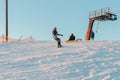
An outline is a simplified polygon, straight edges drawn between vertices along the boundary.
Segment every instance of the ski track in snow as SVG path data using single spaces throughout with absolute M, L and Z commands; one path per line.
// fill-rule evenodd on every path
M 1 43 L 0 46 L 0 80 L 120 80 L 120 41 L 81 41 L 77 43 L 66 43 L 62 42 L 63 46 L 62 48 L 57 48 L 56 44 L 58 44 L 54 41 L 22 41 L 24 42 L 19 42 L 17 43 L 13 42 L 6 44 Z

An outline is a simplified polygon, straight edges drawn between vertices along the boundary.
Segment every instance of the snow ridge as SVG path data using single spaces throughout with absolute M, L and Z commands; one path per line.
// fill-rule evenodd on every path
M 7 44 L 0 43 L 0 80 L 120 80 L 120 41 L 82 41 L 75 43 L 66 43 L 62 42 L 63 46 L 62 48 L 57 48 L 57 43 L 54 41 L 24 41 L 20 42 L 11 42 Z

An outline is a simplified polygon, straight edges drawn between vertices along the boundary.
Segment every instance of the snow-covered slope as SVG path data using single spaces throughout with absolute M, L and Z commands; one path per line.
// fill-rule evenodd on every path
M 19 42 L 15 43 L 13 42 L 6 44 L 0 44 L 0 80 L 120 80 L 120 41 L 83 41 L 76 43 L 63 43 L 62 42 L 63 46 L 62 48 L 57 48 L 56 46 L 56 42 L 52 41 L 22 41 L 24 42 Z

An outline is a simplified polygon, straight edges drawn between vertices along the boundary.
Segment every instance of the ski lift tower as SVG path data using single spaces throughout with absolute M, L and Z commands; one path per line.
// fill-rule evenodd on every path
M 90 40 L 90 36 L 93 26 L 93 22 L 94 24 L 95 20 L 104 21 L 108 21 L 108 20 L 112 21 L 117 20 L 117 15 L 116 15 L 112 13 L 111 14 L 111 10 L 108 6 L 107 8 L 105 8 L 98 10 L 93 11 L 89 13 L 89 24 L 88 29 L 86 35 L 86 40 Z

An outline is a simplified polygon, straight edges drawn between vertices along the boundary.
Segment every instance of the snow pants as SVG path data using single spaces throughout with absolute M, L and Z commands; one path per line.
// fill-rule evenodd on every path
M 55 39 L 57 42 L 57 46 L 60 47 L 61 47 L 61 40 L 62 39 L 59 38 Z

